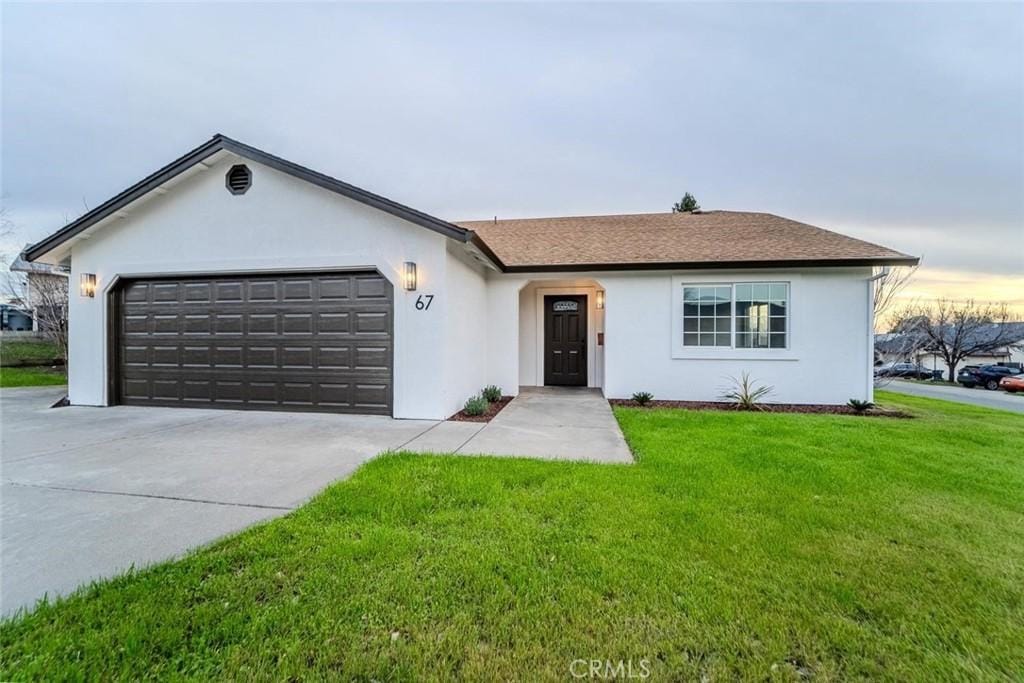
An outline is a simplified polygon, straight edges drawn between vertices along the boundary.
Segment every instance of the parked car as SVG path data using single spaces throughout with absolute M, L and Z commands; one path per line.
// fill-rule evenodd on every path
M 912 363 L 894 363 L 881 366 L 875 369 L 875 377 L 892 377 L 922 379 L 931 379 L 934 372 L 920 365 Z
M 983 366 L 968 366 L 959 371 L 957 378 L 957 382 L 968 388 L 982 386 L 990 390 L 998 390 L 1002 378 L 1019 376 L 1022 372 L 1019 368 L 995 365 L 987 365 Z
M 1024 374 L 1017 374 L 1004 377 L 1000 380 L 999 385 L 1000 388 L 1010 393 L 1015 393 L 1019 391 L 1024 391 Z

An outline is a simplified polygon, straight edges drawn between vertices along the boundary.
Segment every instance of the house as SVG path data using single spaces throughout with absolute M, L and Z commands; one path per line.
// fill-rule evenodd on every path
M 128 404 L 376 413 L 402 418 L 446 418 L 488 383 L 515 394 L 522 385 L 594 386 L 613 399 L 646 390 L 663 399 L 716 400 L 731 377 L 745 373 L 774 388 L 770 401 L 837 404 L 872 397 L 871 277 L 876 266 L 917 263 L 914 257 L 774 215 L 731 211 L 459 222 L 445 221 L 220 135 L 216 136 L 28 249 L 27 259 L 71 268 L 69 392 L 71 404 Z
M 960 341 L 960 349 L 975 349 L 958 363 L 957 368 L 974 365 L 1009 365 L 1024 368 L 1024 322 L 992 322 L 972 330 Z M 912 328 L 906 331 L 879 334 L 875 336 L 875 349 L 876 363 L 891 362 L 912 362 L 934 371 L 940 371 L 948 380 L 948 365 L 925 334 Z M 951 337 L 957 332 L 951 327 L 947 334 Z
M 11 272 L 24 274 L 21 296 L 32 321 L 31 331 L 47 333 L 48 328 L 62 328 L 66 326 L 68 299 L 68 285 L 69 273 L 67 268 L 57 264 L 30 261 L 23 250 L 9 267 Z
M 0 330 L 7 331 L 32 331 L 34 322 L 30 312 L 12 304 L 4 303 L 0 303 Z

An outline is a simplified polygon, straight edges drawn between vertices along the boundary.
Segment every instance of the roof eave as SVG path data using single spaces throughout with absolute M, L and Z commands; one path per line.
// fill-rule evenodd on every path
M 273 155 L 217 133 L 208 141 L 138 182 L 54 233 L 27 248 L 25 254 L 27 261 L 35 261 L 81 233 L 162 185 L 198 163 L 222 150 L 267 166 L 378 209 L 461 242 L 469 242 L 473 232 L 394 201 Z
M 820 268 L 824 267 L 841 268 L 895 265 L 900 266 L 918 266 L 919 258 L 906 255 L 888 257 L 825 259 L 793 259 L 746 261 L 661 262 L 636 262 L 614 263 L 572 264 L 502 265 L 503 272 L 514 273 L 645 270 L 702 270 L 747 269 L 810 268 Z

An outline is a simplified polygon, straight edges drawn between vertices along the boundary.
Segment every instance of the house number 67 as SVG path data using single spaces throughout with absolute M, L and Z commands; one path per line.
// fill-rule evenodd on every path
M 424 295 L 419 295 L 416 300 L 415 305 L 416 310 L 420 310 L 420 311 L 429 309 L 434 298 L 434 295 L 430 294 Z

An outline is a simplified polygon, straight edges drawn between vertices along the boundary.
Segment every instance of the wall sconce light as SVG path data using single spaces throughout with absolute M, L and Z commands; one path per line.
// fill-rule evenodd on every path
M 596 309 L 605 309 L 605 290 L 598 290 L 596 296 Z
M 95 296 L 96 288 L 96 275 L 92 273 L 82 273 L 80 277 L 80 295 L 84 297 L 92 298 Z
M 405 290 L 414 291 L 417 289 L 417 267 L 415 262 L 404 262 L 404 268 L 403 285 Z

